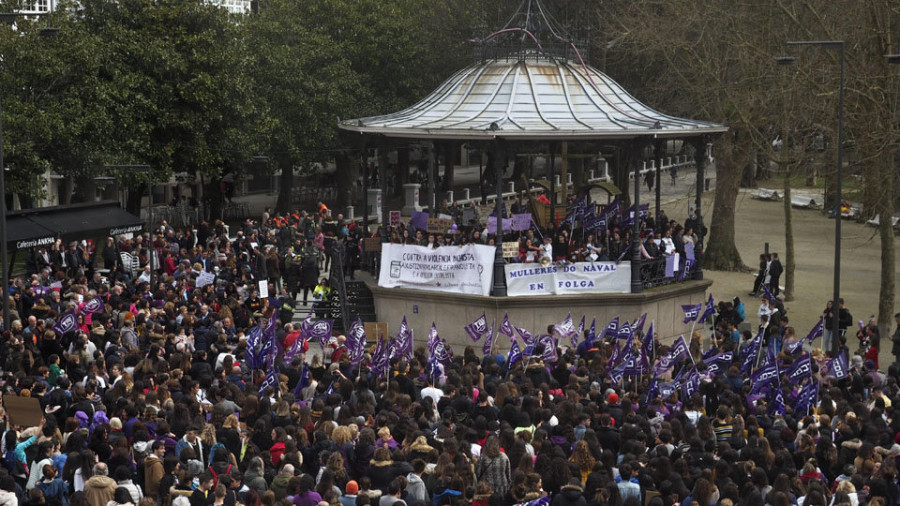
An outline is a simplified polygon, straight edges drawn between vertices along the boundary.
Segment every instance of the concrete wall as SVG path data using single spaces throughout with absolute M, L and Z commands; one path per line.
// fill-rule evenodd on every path
M 686 282 L 653 289 L 640 294 L 616 294 L 560 296 L 506 297 L 501 298 L 454 294 L 410 289 L 372 287 L 378 321 L 389 323 L 389 335 L 394 335 L 404 315 L 415 333 L 415 346 L 424 345 L 432 322 L 436 323 L 439 334 L 458 351 L 472 342 L 462 328 L 485 312 L 489 323 L 495 319 L 498 325 L 506 312 L 513 324 L 534 333 L 545 333 L 548 325 L 561 322 L 569 312 L 577 326 L 582 316 L 586 314 L 586 328 L 595 317 L 598 333 L 616 316 L 633 322 L 644 313 L 648 313 L 645 331 L 654 321 L 657 334 L 663 343 L 668 343 L 681 334 L 688 335 L 691 325 L 684 325 L 681 305 L 702 303 L 707 300 L 706 290 L 711 286 L 712 280 Z M 499 339 L 500 348 L 508 351 L 509 339 Z

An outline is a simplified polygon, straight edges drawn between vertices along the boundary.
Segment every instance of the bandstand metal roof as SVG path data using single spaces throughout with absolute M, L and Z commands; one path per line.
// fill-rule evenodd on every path
M 563 31 L 539 0 L 522 0 L 521 4 L 503 28 L 476 43 L 476 63 L 457 72 L 430 94 L 409 108 L 391 114 L 340 121 L 339 127 L 347 131 L 397 138 L 483 140 L 501 137 L 513 140 L 556 139 L 560 140 L 629 139 L 644 136 L 663 138 L 687 137 L 725 132 L 727 127 L 716 123 L 673 117 L 652 109 L 635 98 L 610 77 L 586 64 L 575 43 Z

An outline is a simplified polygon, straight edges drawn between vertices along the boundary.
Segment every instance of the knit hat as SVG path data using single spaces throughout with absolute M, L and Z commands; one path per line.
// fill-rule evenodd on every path
M 348 495 L 355 495 L 358 493 L 359 487 L 357 482 L 353 480 L 352 480 L 348 482 L 347 481 L 345 493 Z
M 619 401 L 619 396 L 615 393 L 613 392 L 608 395 L 607 399 L 608 403 L 613 404 L 617 404 Z

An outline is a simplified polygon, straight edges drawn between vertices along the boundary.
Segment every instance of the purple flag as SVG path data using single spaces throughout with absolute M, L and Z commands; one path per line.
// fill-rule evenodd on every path
M 347 334 L 347 342 L 348 351 L 352 366 L 358 366 L 364 357 L 367 338 L 364 325 L 360 317 L 358 315 L 353 321 Z
M 511 369 L 513 364 L 518 361 L 522 360 L 522 353 L 520 349 L 517 341 L 513 340 L 510 350 L 507 357 L 507 361 L 508 369 Z
M 575 331 L 571 337 L 571 343 L 573 348 L 577 348 L 578 343 L 580 338 L 583 336 L 585 327 L 585 321 L 586 317 L 583 315 L 581 320 L 578 326 Z
M 849 374 L 849 366 L 846 354 L 840 352 L 837 356 L 827 361 L 827 367 L 829 374 L 839 380 L 846 378 Z
M 680 386 L 677 381 L 672 381 L 668 382 L 658 384 L 659 393 L 661 398 L 666 399 L 673 395 L 677 390 Z
M 645 403 L 648 404 L 657 398 L 660 394 L 658 379 L 658 377 L 655 373 L 648 388 Z
M 372 373 L 376 376 L 381 376 L 387 372 L 389 364 L 389 359 L 387 347 L 384 340 L 384 336 L 380 336 L 374 352 L 373 354 L 371 368 Z
M 77 319 L 74 313 L 68 312 L 60 317 L 54 325 L 52 329 L 57 335 L 60 338 L 66 334 L 75 330 L 78 326 Z
M 764 282 L 761 286 L 762 289 L 765 297 L 772 301 L 776 298 L 775 297 L 771 292 L 768 287 Z
M 804 342 L 804 340 L 803 339 L 790 343 L 786 343 L 783 348 L 790 354 L 792 355 L 802 350 Z
M 751 340 L 749 345 L 744 348 L 744 353 L 741 357 L 742 361 L 741 374 L 747 376 L 755 365 L 762 343 L 762 332 L 760 332 Z
M 562 338 L 569 337 L 573 335 L 578 335 L 570 312 L 565 319 L 554 327 L 554 330 L 559 333 Z
M 785 372 L 790 382 L 797 385 L 804 377 L 812 378 L 812 366 L 811 359 L 809 354 L 805 354 L 794 362 Z
M 684 318 L 683 323 L 686 324 L 697 320 L 700 314 L 703 305 L 701 302 L 700 304 L 690 305 L 681 305 L 684 314 Z
M 675 276 L 675 256 L 670 255 L 665 257 L 665 272 L 664 277 L 671 278 Z
M 712 374 L 718 374 L 726 372 L 733 362 L 734 358 L 734 352 L 728 351 L 714 356 L 707 360 L 704 360 L 707 365 L 707 371 Z
M 333 320 L 320 320 L 306 327 L 306 334 L 310 340 L 314 340 L 319 342 L 320 346 L 324 349 L 324 347 L 332 336 Z M 303 327 L 305 322 L 300 325 Z
M 650 363 L 654 360 L 654 346 L 655 340 L 654 323 L 651 322 L 650 326 L 642 341 L 641 351 L 642 369 L 645 370 L 649 370 Z
M 705 306 L 704 311 L 699 320 L 699 323 L 704 323 L 715 314 L 716 310 L 714 300 L 712 294 L 710 294 Z
M 622 340 L 629 340 L 633 338 L 633 333 L 632 328 L 627 321 L 622 324 L 618 330 L 617 335 L 617 339 Z
M 518 334 L 526 344 L 532 341 L 533 339 L 533 335 L 523 328 L 519 327 L 516 326 L 515 329 Z
M 274 367 L 271 367 L 268 371 L 264 380 L 260 387 L 258 395 L 262 396 L 266 388 L 272 386 L 277 392 L 278 388 L 278 377 Z
M 684 281 L 689 273 L 690 273 L 693 267 L 696 263 L 696 260 L 687 259 L 683 262 L 683 266 L 680 271 L 678 277 L 678 281 Z
M 433 355 L 433 359 L 441 363 L 447 363 L 452 361 L 453 355 L 452 350 L 446 343 L 445 339 L 440 339 L 435 347 Z
M 794 413 L 801 413 L 807 411 L 815 405 L 819 390 L 819 385 L 816 381 L 803 388 L 795 404 Z
M 645 324 L 647 316 L 647 313 L 643 313 L 639 319 L 632 324 L 632 332 L 643 332 L 643 328 Z
M 501 322 L 498 332 L 505 335 L 514 341 L 515 340 L 514 335 L 514 329 L 511 323 L 508 318 L 508 314 L 504 314 L 504 316 Z
M 487 228 L 489 233 L 496 233 L 497 229 L 497 223 L 496 216 L 488 216 Z M 513 231 L 513 222 L 512 218 L 502 218 L 502 226 L 503 232 Z
M 751 389 L 752 392 L 758 392 L 763 387 L 767 385 L 778 381 L 778 371 L 775 364 L 771 364 L 759 368 L 750 375 Z
M 433 355 L 435 349 L 440 340 L 436 326 L 437 325 L 433 322 L 431 329 L 430 329 L 426 344 L 429 355 Z
M 701 379 L 699 374 L 695 369 L 692 372 L 684 382 L 682 385 L 682 391 L 685 399 L 690 399 L 694 393 L 699 392 L 700 382 Z
M 625 371 L 626 363 L 623 361 L 621 364 L 612 368 L 608 371 L 608 375 L 614 385 L 620 383 L 625 375 Z
M 558 340 L 556 337 L 549 335 L 544 335 L 540 341 L 544 346 L 544 351 L 541 359 L 546 363 L 555 363 L 558 359 L 557 349 L 558 347 Z
M 303 389 L 307 388 L 310 384 L 310 376 L 308 364 L 305 362 L 298 382 L 294 390 L 294 396 L 295 400 L 300 400 Z
M 465 326 L 464 329 L 473 341 L 477 343 L 487 332 L 487 322 L 485 312 L 480 317 L 476 318 L 473 322 Z
M 686 259 L 689 260 L 694 261 L 695 259 L 695 249 L 693 243 L 689 242 L 685 242 L 684 246 Z
M 769 414 L 773 416 L 774 415 L 781 415 L 783 416 L 786 412 L 783 395 L 781 389 L 782 388 L 777 388 L 776 391 L 775 396 L 769 407 Z
M 815 339 L 822 336 L 824 333 L 824 317 L 821 317 L 819 321 L 811 330 L 805 338 L 811 345 Z
M 105 307 L 104 303 L 101 297 L 97 296 L 89 301 L 81 307 L 79 313 L 82 315 L 93 314 L 102 311 Z
M 391 340 L 388 358 L 389 359 L 400 356 L 410 361 L 412 355 L 413 343 L 412 331 L 408 325 L 406 317 L 404 316 L 397 334 L 396 338 Z
M 713 346 L 712 347 L 701 355 L 701 360 L 705 362 L 718 354 L 716 353 L 720 350 L 717 347 Z
M 605 340 L 608 337 L 612 339 L 616 339 L 618 332 L 619 320 L 619 316 L 615 316 L 610 322 L 605 329 L 603 334 L 600 338 Z
M 685 341 L 683 336 L 679 336 L 673 344 L 668 353 L 659 359 L 654 368 L 654 373 L 661 375 L 665 374 L 672 369 L 677 361 L 682 360 L 689 357 L 689 349 Z
M 591 325 L 590 325 L 586 339 L 588 343 L 588 348 L 592 348 L 594 344 L 594 340 L 596 339 L 596 328 L 595 323 L 596 323 L 595 319 L 592 319 Z
M 482 351 L 485 356 L 491 354 L 491 349 L 493 345 L 494 335 L 495 321 L 492 321 L 491 327 L 490 327 L 486 338 L 483 345 Z

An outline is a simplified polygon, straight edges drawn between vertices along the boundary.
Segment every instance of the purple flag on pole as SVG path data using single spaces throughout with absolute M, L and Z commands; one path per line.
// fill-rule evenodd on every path
M 655 337 L 654 324 L 652 321 L 649 328 L 643 339 L 641 348 L 642 370 L 649 370 L 650 364 L 654 358 L 653 356 Z
M 731 365 L 734 359 L 734 352 L 731 351 L 727 351 L 703 361 L 707 364 L 707 371 L 712 374 L 718 374 L 726 372 Z
M 389 359 L 387 347 L 383 335 L 379 339 L 373 354 L 371 369 L 372 373 L 376 376 L 380 376 L 387 372 L 389 364 Z
M 546 363 L 555 363 L 558 359 L 557 349 L 558 345 L 558 340 L 556 337 L 549 335 L 544 335 L 540 341 L 544 346 L 544 351 L 541 359 Z
M 812 377 L 812 367 L 810 355 L 807 353 L 794 362 L 785 372 L 790 382 L 796 384 L 800 382 L 805 377 Z
M 788 343 L 784 344 L 784 349 L 787 353 L 792 355 L 800 351 L 802 351 L 804 340 L 802 339 L 792 343 Z
M 66 334 L 75 330 L 78 326 L 77 319 L 74 313 L 68 312 L 60 317 L 51 329 L 57 334 L 59 339 Z
M 482 350 L 483 351 L 483 355 L 487 356 L 491 353 L 491 349 L 493 345 L 494 335 L 495 321 L 492 321 L 491 327 L 489 328 L 486 339 L 485 339 Z
M 683 266 L 680 271 L 678 277 L 678 281 L 684 281 L 689 273 L 690 273 L 693 267 L 696 263 L 696 260 L 687 259 L 683 262 Z
M 514 329 L 511 323 L 508 318 L 508 314 L 504 314 L 501 324 L 498 330 L 499 333 L 507 336 L 512 340 L 514 340 Z
M 310 385 L 310 376 L 308 364 L 305 362 L 298 382 L 294 390 L 294 396 L 295 400 L 300 400 L 301 396 L 302 390 L 306 388 Z
M 519 327 L 516 326 L 515 329 L 518 334 L 523 340 L 526 344 L 532 341 L 533 337 L 533 335 L 529 333 L 526 329 Z
M 627 321 L 622 324 L 618 330 L 617 335 L 617 339 L 622 340 L 628 340 L 633 338 L 633 333 L 632 328 Z
M 689 349 L 685 341 L 683 336 L 679 336 L 673 344 L 667 354 L 661 357 L 654 367 L 654 373 L 661 375 L 665 374 L 672 369 L 677 361 L 682 360 L 689 357 Z
M 579 339 L 583 336 L 585 327 L 585 322 L 586 316 L 583 315 L 581 320 L 575 332 L 571 337 L 571 343 L 573 348 L 577 347 Z
M 695 369 L 692 372 L 684 382 L 682 385 L 682 391 L 684 395 L 684 399 L 690 399 L 694 393 L 699 393 L 700 381 L 701 379 L 699 374 Z
M 760 368 L 753 372 L 750 377 L 751 387 L 751 392 L 758 392 L 763 387 L 767 385 L 778 381 L 778 371 L 775 364 L 771 364 Z
M 436 326 L 437 325 L 433 322 L 431 329 L 430 329 L 426 344 L 429 354 L 433 354 L 435 348 L 440 341 L 440 340 Z
M 507 357 L 507 363 L 508 369 L 511 369 L 513 364 L 518 361 L 522 359 L 522 353 L 519 346 L 517 341 L 513 340 L 510 350 Z
M 352 366 L 358 366 L 364 357 L 367 338 L 364 325 L 360 317 L 358 315 L 352 322 L 347 335 L 347 342 L 348 351 Z
M 827 361 L 827 367 L 830 375 L 839 380 L 846 378 L 849 374 L 849 366 L 846 354 L 840 352 L 837 356 Z
M 615 316 L 610 322 L 605 329 L 601 339 L 605 339 L 608 337 L 614 339 L 617 337 L 619 322 L 619 316 Z
M 741 374 L 746 375 L 751 371 L 755 364 L 762 345 L 762 332 L 759 332 L 756 337 L 753 338 L 750 343 L 745 349 L 745 354 L 740 358 L 742 359 Z
M 271 367 L 268 372 L 263 382 L 260 387 L 258 395 L 262 396 L 266 388 L 271 386 L 277 390 L 278 386 L 278 377 L 274 367 Z
M 487 331 L 487 322 L 485 313 L 482 314 L 471 323 L 465 326 L 464 329 L 473 341 L 477 343 L 485 334 Z
M 633 332 L 643 332 L 643 328 L 645 324 L 647 316 L 647 313 L 643 313 L 639 319 L 631 326 Z
M 775 299 L 775 297 L 771 292 L 766 284 L 762 283 L 761 286 L 762 289 L 765 297 L 769 299 L 771 301 Z
M 592 319 L 591 325 L 590 325 L 586 339 L 588 343 L 589 348 L 593 347 L 596 336 L 596 320 Z
M 691 322 L 696 321 L 700 314 L 703 305 L 701 302 L 700 304 L 690 305 L 681 305 L 684 314 L 684 318 L 683 323 L 686 324 Z
M 320 320 L 310 325 L 306 329 L 306 334 L 308 338 L 319 342 L 320 346 L 324 349 L 324 347 L 332 336 L 333 320 Z
M 79 314 L 84 315 L 91 314 L 99 312 L 103 310 L 105 306 L 103 301 L 101 297 L 97 296 L 89 301 L 80 308 Z
M 816 381 L 803 388 L 795 404 L 794 413 L 801 413 L 809 410 L 810 407 L 813 407 L 818 395 L 819 385 Z
M 782 415 L 782 416 L 786 413 L 786 409 L 782 392 L 781 388 L 777 388 L 776 391 L 775 396 L 772 402 L 769 407 L 769 414 L 772 415 Z
M 699 320 L 699 323 L 704 323 L 715 314 L 716 310 L 714 300 L 712 294 L 710 294 L 705 306 L 704 311 Z
M 620 364 L 612 368 L 608 371 L 608 375 L 611 380 L 613 384 L 617 384 L 621 382 L 625 374 L 625 369 L 626 365 L 624 361 Z
M 819 321 L 811 330 L 805 338 L 811 345 L 815 339 L 822 336 L 824 333 L 824 317 L 821 317 Z
M 562 338 L 569 337 L 577 333 L 575 326 L 570 312 L 565 319 L 554 327 L 554 330 L 559 333 Z

